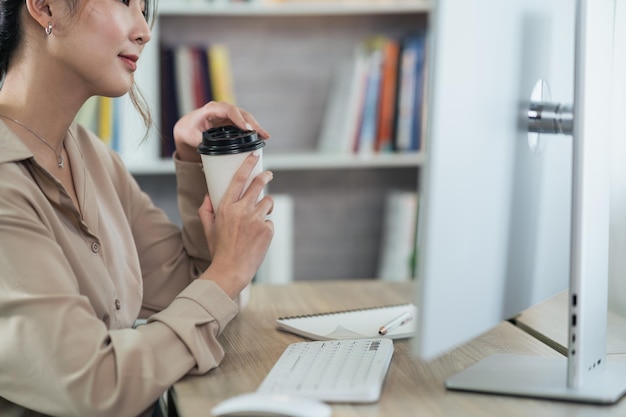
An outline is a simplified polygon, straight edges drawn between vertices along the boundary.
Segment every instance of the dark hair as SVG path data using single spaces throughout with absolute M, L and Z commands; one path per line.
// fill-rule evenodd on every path
M 21 15 L 25 2 L 24 0 L 0 0 L 0 80 L 3 80 L 14 54 L 21 42 L 23 35 L 22 30 Z M 147 105 L 145 99 L 134 82 L 128 94 L 131 101 L 143 120 L 148 130 L 152 125 L 152 118 Z M 155 10 L 154 4 L 157 0 L 145 0 L 145 16 L 150 25 L 154 22 Z M 72 14 L 76 10 L 79 0 L 67 0 Z
M 20 17 L 22 8 L 25 2 L 21 0 L 1 0 L 0 7 L 0 74 L 2 78 L 7 71 L 9 63 L 22 38 L 22 31 Z

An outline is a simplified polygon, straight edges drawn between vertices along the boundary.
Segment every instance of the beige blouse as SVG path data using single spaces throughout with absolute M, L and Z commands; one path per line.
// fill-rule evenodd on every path
M 223 351 L 216 338 L 238 311 L 237 305 L 213 282 L 195 279 L 209 264 L 209 254 L 197 211 L 207 190 L 200 164 L 176 161 L 177 191 L 183 231 L 171 223 L 140 189 L 117 155 L 92 134 L 77 124 L 72 126 L 65 140 L 80 207 L 76 209 L 61 184 L 36 162 L 28 149 L 4 123 L 0 123 L 0 416 L 133 416 L 150 413 L 150 407 L 169 386 L 187 373 L 205 373 L 220 363 Z M 148 324 L 132 329 L 133 322 L 139 317 L 148 318 Z

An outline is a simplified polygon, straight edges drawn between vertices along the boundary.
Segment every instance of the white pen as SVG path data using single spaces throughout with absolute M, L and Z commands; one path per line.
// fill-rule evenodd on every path
M 397 317 L 387 323 L 383 325 L 379 328 L 379 335 L 386 335 L 390 331 L 400 326 L 405 324 L 413 319 L 413 313 L 410 311 L 406 311 Z

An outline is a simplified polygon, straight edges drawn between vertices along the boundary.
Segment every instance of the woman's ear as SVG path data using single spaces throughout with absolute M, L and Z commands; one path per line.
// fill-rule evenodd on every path
M 53 15 L 51 7 L 51 1 L 47 0 L 26 0 L 26 5 L 28 12 L 35 21 L 39 23 L 43 30 L 49 30 L 50 27 L 54 25 Z

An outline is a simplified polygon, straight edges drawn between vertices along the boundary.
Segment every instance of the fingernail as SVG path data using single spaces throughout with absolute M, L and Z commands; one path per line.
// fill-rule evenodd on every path
M 262 149 L 256 149 L 258 150 L 254 150 L 253 153 L 254 156 L 258 157 L 260 156 L 262 151 L 260 150 Z
M 248 123 L 246 123 L 246 129 L 250 130 L 254 130 L 250 124 Z

